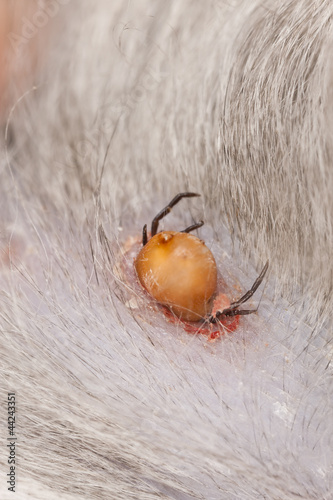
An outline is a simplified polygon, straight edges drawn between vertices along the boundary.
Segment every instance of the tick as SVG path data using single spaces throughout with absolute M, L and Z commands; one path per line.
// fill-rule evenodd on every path
M 159 221 L 164 218 L 181 199 L 200 196 L 198 193 L 186 192 L 177 194 L 152 220 L 150 237 L 148 241 L 147 224 L 144 225 L 142 235 L 142 248 L 135 260 L 135 268 L 140 283 L 157 302 L 165 306 L 173 313 L 183 321 L 194 322 L 202 320 L 207 323 L 214 323 L 221 322 L 225 318 L 254 313 L 258 309 L 238 309 L 241 305 L 250 299 L 262 282 L 268 268 L 269 262 L 267 261 L 263 269 L 251 288 L 240 299 L 231 303 L 225 294 L 216 295 L 217 281 L 217 266 L 213 255 L 203 241 L 190 233 L 204 225 L 203 221 L 193 224 L 180 232 L 170 231 L 164 231 L 158 232 Z

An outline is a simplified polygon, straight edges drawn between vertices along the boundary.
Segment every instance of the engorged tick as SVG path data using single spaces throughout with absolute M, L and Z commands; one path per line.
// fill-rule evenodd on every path
M 151 225 L 151 238 L 148 242 L 147 225 L 144 225 L 142 240 L 143 247 L 135 260 L 135 267 L 140 283 L 157 302 L 165 306 L 183 321 L 194 322 L 202 320 L 207 323 L 213 323 L 220 322 L 223 318 L 250 314 L 257 311 L 257 309 L 239 309 L 239 306 L 249 300 L 260 285 L 267 271 L 269 264 L 268 260 L 250 290 L 235 302 L 230 303 L 226 295 L 220 294 L 213 301 L 217 286 L 217 268 L 214 256 L 202 240 L 189 233 L 203 225 L 203 221 L 193 224 L 181 232 L 169 231 L 157 232 L 159 221 L 168 214 L 171 210 L 182 198 L 200 196 L 198 193 L 186 192 L 175 196 L 168 205 L 155 216 Z

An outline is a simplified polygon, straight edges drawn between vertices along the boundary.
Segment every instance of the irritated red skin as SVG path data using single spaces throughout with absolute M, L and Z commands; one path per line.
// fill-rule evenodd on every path
M 207 335 L 209 341 L 214 341 L 226 333 L 231 333 L 237 329 L 239 325 L 239 316 L 227 317 L 229 316 L 221 316 L 217 323 L 193 323 L 183 321 L 185 332 L 192 334 L 199 334 Z M 230 301 L 226 294 L 219 293 L 213 303 L 212 315 L 218 310 L 222 310 L 230 306 Z M 174 315 L 165 306 L 162 311 L 170 321 L 175 321 Z

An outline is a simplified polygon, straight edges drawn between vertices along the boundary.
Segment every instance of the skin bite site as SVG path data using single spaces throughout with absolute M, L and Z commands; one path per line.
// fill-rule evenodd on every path
M 162 310 L 167 317 L 174 320 L 178 318 L 188 332 L 199 332 L 208 336 L 210 340 L 214 340 L 226 332 L 233 332 L 239 324 L 239 317 L 254 313 L 258 309 L 239 309 L 241 305 L 250 299 L 262 282 L 268 268 L 268 261 L 249 291 L 232 303 L 221 287 L 217 287 L 217 267 L 215 259 L 212 253 L 202 240 L 190 233 L 204 225 L 203 221 L 194 224 L 179 232 L 173 231 L 164 231 L 158 232 L 158 224 L 182 198 L 190 198 L 200 196 L 196 193 L 187 192 L 177 194 L 166 207 L 161 210 L 154 218 L 151 225 L 150 239 L 148 239 L 147 224 L 144 225 L 142 235 L 142 247 L 134 261 L 134 265 L 136 276 L 140 284 L 150 297 L 162 306 Z

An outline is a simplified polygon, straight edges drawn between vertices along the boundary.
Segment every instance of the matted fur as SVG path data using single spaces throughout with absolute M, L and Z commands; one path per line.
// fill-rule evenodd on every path
M 17 392 L 17 498 L 110 499 L 305 499 L 332 499 L 332 312 L 333 174 L 332 63 L 332 4 L 327 1 L 155 1 L 119 2 L 64 1 L 57 15 L 56 39 L 44 56 L 48 60 L 34 85 L 12 89 L 15 103 L 4 126 L 0 184 L 2 261 L 0 302 L 2 401 L 6 401 L 8 390 Z M 141 229 L 176 193 L 190 189 L 202 193 L 201 201 L 183 200 L 163 222 L 165 228 L 177 231 L 202 217 L 207 223 L 198 233 L 213 251 L 220 271 L 235 297 L 250 287 L 266 259 L 271 259 L 268 281 L 250 302 L 255 305 L 261 300 L 259 314 L 242 318 L 239 330 L 211 344 L 204 337 L 187 334 L 152 307 L 131 280 L 132 253 L 122 257 L 128 236 L 140 237 Z M 8 468 L 4 439 L 1 455 L 1 498 L 12 498 L 4 479 Z M 6 408 L 2 402 L 1 420 L 2 438 L 7 437 Z

